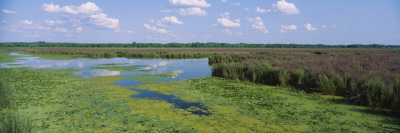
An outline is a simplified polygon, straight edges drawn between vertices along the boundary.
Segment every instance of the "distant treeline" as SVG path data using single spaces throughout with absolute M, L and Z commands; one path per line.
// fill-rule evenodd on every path
M 138 43 L 134 42 L 130 44 L 128 43 L 70 43 L 48 42 L 41 41 L 39 42 L 12 42 L 0 43 L 0 47 L 69 47 L 92 48 L 149 48 L 400 48 L 400 45 L 393 45 L 371 44 L 364 45 L 362 44 L 338 45 L 311 44 L 254 44 L 240 43 L 236 44 L 222 43 L 211 42 L 205 43 L 193 42 L 195 43 L 168 43 L 164 44 L 158 43 Z

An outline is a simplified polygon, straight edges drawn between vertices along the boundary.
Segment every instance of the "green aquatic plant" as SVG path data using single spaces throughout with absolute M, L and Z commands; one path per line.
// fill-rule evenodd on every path
M 18 56 L 13 56 L 9 54 L 12 52 L 12 51 L 0 49 L 0 63 L 8 63 L 15 62 L 16 58 L 18 58 Z
M 18 112 L 25 114 L 32 120 L 32 126 L 40 132 L 128 132 L 132 131 L 143 132 L 230 132 L 238 131 L 249 132 L 299 132 L 316 131 L 320 132 L 333 131 L 378 131 L 385 131 L 392 132 L 400 130 L 397 118 L 391 116 L 370 114 L 363 112 L 367 108 L 347 104 L 339 97 L 293 92 L 288 89 L 262 85 L 246 82 L 236 82 L 219 78 L 213 78 L 193 79 L 182 81 L 156 82 L 147 82 L 134 88 L 155 91 L 169 95 L 175 95 L 180 99 L 190 102 L 200 102 L 209 108 L 211 115 L 207 116 L 195 115 L 188 110 L 175 108 L 174 104 L 158 100 L 130 98 L 138 92 L 114 84 L 116 80 L 126 80 L 117 76 L 104 76 L 82 79 L 69 73 L 19 68 L 6 69 L 2 68 L 3 74 L 8 83 L 13 84 L 18 91 L 14 91 L 12 102 L 18 106 Z M 153 80 L 150 75 L 135 76 L 135 80 Z
M 12 66 L 18 66 L 23 64 L 6 64 Z
M 206 103 L 212 107 L 218 105 L 235 107 L 240 114 L 252 117 L 262 121 L 268 124 L 274 124 L 279 127 L 287 127 L 282 130 L 288 132 L 293 131 L 294 125 L 302 125 L 302 131 L 327 132 L 353 132 L 382 131 L 395 132 L 400 130 L 400 121 L 396 115 L 396 112 L 390 113 L 391 111 L 385 110 L 386 114 L 381 116 L 376 112 L 363 112 L 370 110 L 366 107 L 352 105 L 343 97 L 324 95 L 316 93 L 309 94 L 302 92 L 293 92 L 288 89 L 282 88 L 278 88 L 271 86 L 259 85 L 247 82 L 243 82 L 239 83 L 232 81 L 219 78 L 206 78 L 204 79 L 193 79 L 186 81 L 188 85 L 184 88 L 191 94 L 189 97 L 194 98 L 199 97 L 200 101 Z M 381 123 L 385 121 L 386 124 Z

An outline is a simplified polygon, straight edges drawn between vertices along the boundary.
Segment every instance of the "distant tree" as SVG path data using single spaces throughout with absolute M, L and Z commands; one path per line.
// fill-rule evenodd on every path
M 0 44 L 0 47 L 15 47 L 15 45 L 14 44 L 6 43 L 2 43 L 4 44 Z

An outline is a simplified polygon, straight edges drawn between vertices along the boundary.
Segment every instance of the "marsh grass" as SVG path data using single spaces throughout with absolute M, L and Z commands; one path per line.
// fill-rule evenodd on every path
M 6 111 L 2 110 L 4 111 L 0 112 L 0 133 L 29 133 L 34 132 L 31 120 L 18 113 L 9 111 L 10 110 Z
M 9 89 L 5 87 L 4 82 L 2 79 L 3 78 L 1 75 L 0 79 L 0 107 L 1 109 L 4 108 L 10 107 L 11 103 L 10 105 L 10 100 L 9 98 L 10 94 L 11 94 Z M 0 73 L 1 74 L 1 71 Z
M 9 50 L 0 49 L 0 63 L 8 63 L 15 62 L 16 58 L 18 58 L 18 56 L 16 56 L 8 55 L 12 52 L 14 52 Z
M 167 73 L 161 73 L 149 75 L 150 76 L 156 77 L 167 78 L 172 77 L 176 77 L 179 73 L 174 72 L 171 72 Z
M 6 65 L 16 66 L 23 65 L 21 64 L 8 64 Z
M 82 58 L 82 56 L 76 55 L 67 55 L 63 54 L 65 55 L 51 54 L 39 54 L 30 52 L 22 51 L 18 51 L 19 53 L 27 55 L 30 55 L 34 57 L 38 57 L 42 59 L 57 60 L 66 60 L 75 59 Z

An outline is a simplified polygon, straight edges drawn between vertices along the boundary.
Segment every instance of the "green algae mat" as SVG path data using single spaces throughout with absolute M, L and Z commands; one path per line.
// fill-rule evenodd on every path
M 57 71 L 49 71 L 38 69 L 16 68 L 0 68 L 1 80 L 6 88 L 10 90 L 10 96 L 11 108 L 1 108 L 2 119 L 7 112 L 15 112 L 20 116 L 28 119 L 33 132 L 400 132 L 400 122 L 395 113 L 388 110 L 371 110 L 366 107 L 352 105 L 341 97 L 316 94 L 309 94 L 280 87 L 261 85 L 245 82 L 239 82 L 217 78 L 210 78 L 192 79 L 181 81 L 156 81 L 158 76 L 138 75 L 130 78 L 147 83 L 136 86 L 123 87 L 114 84 L 119 81 L 128 79 L 117 76 L 102 76 L 83 79 L 70 73 L 64 73 Z M 176 98 L 184 101 L 202 103 L 207 109 L 208 115 L 199 115 L 191 112 L 200 108 L 178 108 L 173 104 L 166 101 L 147 98 L 133 98 L 138 92 L 128 88 L 134 88 L 138 90 L 148 90 L 167 95 L 176 95 Z

